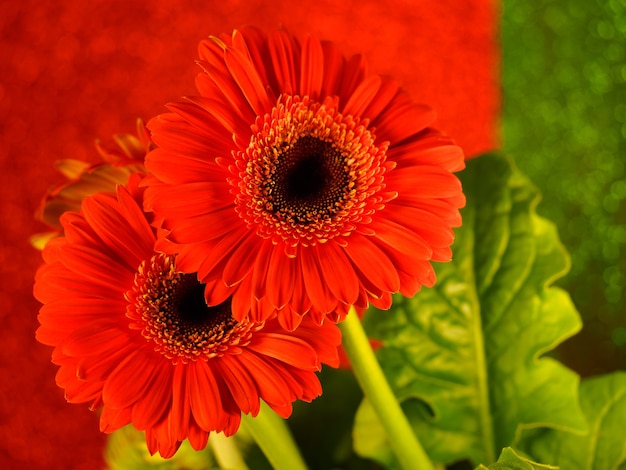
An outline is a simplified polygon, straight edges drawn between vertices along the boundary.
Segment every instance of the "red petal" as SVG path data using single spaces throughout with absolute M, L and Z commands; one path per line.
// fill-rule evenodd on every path
M 151 155 L 149 165 L 152 171 L 158 173 L 160 181 L 167 184 L 177 185 L 187 183 L 221 183 L 226 187 L 226 179 L 230 176 L 228 172 L 217 165 L 209 158 L 203 159 L 199 159 L 191 155 L 187 155 L 172 159 L 170 154 L 166 152 L 161 153 L 156 151 Z M 202 202 L 205 198 L 201 198 L 199 201 L 192 201 L 197 203 Z M 206 157 L 210 156 L 205 154 Z
M 222 234 L 231 230 L 234 224 L 238 219 L 234 209 L 234 203 L 228 198 L 214 198 L 210 195 L 215 192 L 215 187 L 208 183 L 191 183 L 159 188 L 159 191 L 154 193 L 155 197 L 147 197 L 147 203 L 151 209 L 160 212 L 174 214 L 163 226 L 167 229 L 172 229 L 179 243 L 185 243 L 185 240 L 213 239 L 222 236 Z M 193 218 L 193 222 L 187 222 L 187 218 Z M 194 226 L 199 228 L 194 235 Z
M 264 83 L 269 83 L 269 78 L 266 69 L 265 64 L 269 62 L 262 53 L 262 49 L 265 45 L 265 39 L 262 33 L 257 29 L 253 27 L 246 27 L 234 31 L 232 37 L 232 43 L 233 47 L 243 52 L 252 62 L 259 75 Z
M 269 262 L 266 281 L 267 285 L 267 290 L 266 294 L 268 299 L 276 309 L 282 309 L 291 298 L 293 293 L 294 285 L 293 281 L 297 267 L 297 261 L 286 256 L 282 247 L 275 245 L 273 248 Z
M 347 245 L 344 249 L 357 269 L 361 272 L 364 278 L 380 289 L 387 292 L 398 292 L 400 283 L 397 271 L 394 266 L 385 253 L 366 237 L 353 233 L 350 237 Z
M 225 44 L 221 39 L 211 36 L 210 38 L 201 41 L 198 46 L 198 55 L 200 59 L 212 63 L 219 63 L 223 61 L 223 52 Z
M 265 296 L 268 276 L 270 259 L 273 254 L 273 248 L 274 246 L 271 242 L 263 241 L 260 245 L 251 279 L 252 291 L 253 294 L 256 299 L 260 299 Z
M 238 357 L 240 364 L 249 371 L 256 385 L 260 398 L 269 403 L 275 403 L 283 405 L 288 405 L 291 401 L 291 394 L 288 386 L 280 372 L 284 370 L 279 364 L 272 360 L 268 361 L 254 353 L 244 350 Z
M 323 313 L 327 313 L 333 310 L 337 304 L 337 299 L 332 293 L 327 282 L 324 278 L 319 262 L 316 250 L 304 248 L 300 250 L 300 259 L 303 278 L 306 288 L 306 292 L 313 305 Z
M 111 433 L 130 423 L 131 417 L 130 408 L 118 409 L 105 405 L 100 416 L 100 432 Z
M 389 209 L 388 216 L 388 221 L 382 223 L 393 224 L 396 228 L 402 225 L 406 227 L 432 248 L 444 247 L 448 247 L 454 242 L 454 233 L 448 223 L 436 215 L 417 207 L 413 207 L 402 205 L 398 205 L 391 203 L 386 207 Z M 395 232 L 402 232 L 399 228 Z M 428 260 L 431 256 L 423 258 Z
M 210 110 L 212 103 L 219 102 L 223 106 L 228 106 L 232 107 L 231 113 L 236 120 L 249 123 L 254 122 L 255 116 L 253 112 L 248 105 L 247 101 L 241 89 L 233 79 L 227 68 L 225 68 L 223 63 L 218 64 L 207 62 L 202 62 L 198 64 L 202 67 L 206 74 L 200 74 L 196 80 L 199 91 L 201 91 L 202 97 L 186 98 L 196 103 L 213 115 L 214 110 Z
M 166 419 L 157 425 L 146 430 L 146 443 L 149 450 L 153 456 L 157 451 L 163 459 L 169 459 L 175 454 L 181 445 L 181 441 L 177 441 L 170 433 L 171 425 L 170 420 Z
M 57 385 L 65 390 L 65 398 L 70 403 L 83 403 L 98 400 L 101 396 L 103 382 L 99 381 L 89 382 L 82 380 L 77 377 L 76 369 L 72 364 L 60 367 L 55 376 L 55 380 Z
M 212 280 L 207 280 L 205 288 L 205 300 L 207 303 L 207 305 L 218 305 L 226 301 L 233 293 L 234 288 L 225 285 L 221 279 L 216 279 Z M 240 317 L 236 317 L 239 321 L 244 317 L 242 316 Z
M 256 305 L 256 301 L 253 297 L 251 276 L 248 276 L 243 279 L 241 283 L 234 287 L 230 288 L 233 292 L 231 300 L 231 314 L 239 323 L 245 319 L 256 322 L 265 320 L 256 316 L 257 312 L 252 306 Z
M 297 387 L 298 392 L 296 396 L 298 399 L 306 402 L 310 402 L 322 394 L 322 387 L 316 374 L 291 367 L 288 367 L 289 375 L 292 379 L 292 383 L 294 387 Z
M 381 78 L 376 75 L 371 75 L 360 82 L 356 89 L 353 92 L 348 101 L 345 105 L 342 111 L 343 114 L 351 115 L 356 117 L 360 117 L 371 103 L 375 97 L 377 95 L 381 85 Z
M 130 228 L 128 235 L 125 239 L 124 244 L 127 250 L 136 250 L 136 256 L 141 257 L 142 252 L 148 255 L 148 250 L 153 250 L 155 238 L 153 229 L 148 222 L 142 206 L 142 201 L 131 195 L 127 187 L 118 186 L 117 195 L 120 212 Z M 133 238 L 137 240 L 137 245 L 134 245 L 131 241 Z M 143 247 L 144 252 L 138 251 Z M 141 190 L 142 196 L 143 199 L 143 190 Z
M 231 48 L 227 48 L 224 54 L 224 59 L 227 66 L 234 79 L 240 87 L 250 106 L 256 115 L 263 115 L 271 109 L 273 105 L 272 100 L 268 95 L 265 86 L 251 62 L 241 51 Z
M 387 310 L 391 307 L 392 303 L 392 297 L 390 293 L 386 292 L 378 298 L 371 298 L 370 296 L 370 301 L 372 305 L 379 309 L 383 310 Z
M 283 31 L 272 31 L 268 37 L 268 43 L 269 51 L 273 66 L 273 71 L 276 77 L 278 86 L 279 94 L 293 94 L 297 93 L 297 82 L 295 60 L 293 47 L 296 47 L 289 35 Z
M 164 364 L 154 370 L 152 381 L 146 388 L 148 392 L 139 400 L 134 404 L 132 412 L 132 420 L 134 425 L 137 429 L 144 430 L 161 420 L 169 411 L 171 405 L 172 389 L 172 377 L 171 364 Z
M 325 41 L 321 43 L 324 55 L 324 72 L 322 88 L 320 96 L 320 101 L 327 97 L 338 95 L 345 64 L 345 59 L 332 42 L 327 42 Z
M 299 316 L 306 314 L 312 307 L 311 301 L 308 295 L 307 288 L 305 284 L 302 268 L 296 270 L 293 281 L 294 288 L 292 297 L 290 304 L 291 309 Z
M 224 207 L 214 207 L 210 213 L 199 213 L 201 215 L 184 218 L 178 221 L 178 216 L 183 214 L 176 214 L 176 218 L 164 224 L 166 229 L 171 227 L 171 233 L 167 235 L 167 239 L 174 243 L 181 244 L 197 243 L 207 241 L 219 242 L 220 239 L 232 232 L 238 221 L 238 219 L 231 205 Z M 181 195 L 184 189 L 181 188 Z M 162 207 L 159 203 L 158 207 Z
M 64 354 L 75 357 L 80 357 L 99 354 L 104 354 L 119 349 L 126 349 L 131 338 L 129 334 L 130 330 L 124 330 L 112 321 L 108 319 L 92 323 L 75 330 L 63 343 L 60 347 Z M 119 312 L 119 316 L 125 313 Z
M 188 371 L 189 391 L 191 408 L 194 417 L 200 427 L 205 430 L 213 430 L 220 431 L 226 426 L 226 418 L 222 409 L 222 401 L 215 375 L 207 363 L 202 361 L 199 361 L 189 364 Z
M 375 237 L 387 245 L 411 258 L 430 259 L 432 256 L 432 247 L 420 237 L 404 226 L 390 220 L 381 218 L 373 222 L 370 226 L 376 233 Z
M 299 328 L 303 319 L 306 315 L 301 315 L 297 313 L 288 306 L 277 312 L 277 318 L 280 325 L 284 330 L 292 332 Z
M 320 366 L 315 353 L 309 344 L 298 338 L 284 334 L 258 332 L 250 343 L 248 349 L 291 365 L 298 368 L 308 370 L 319 370 Z
M 255 233 L 251 233 L 245 238 L 239 242 L 239 244 L 231 254 L 229 259 L 225 266 L 222 274 L 222 278 L 226 285 L 233 286 L 239 283 L 245 276 L 249 274 L 255 262 L 255 256 L 258 252 L 258 248 L 261 241 Z
M 121 215 L 118 201 L 111 197 L 98 196 L 84 199 L 82 208 L 85 219 L 100 238 L 106 247 L 110 248 L 117 258 L 126 264 L 126 270 L 133 272 L 143 260 L 151 256 L 153 249 L 155 237 L 142 212 L 134 201 L 125 200 L 126 208 L 131 212 Z M 120 190 L 120 197 L 130 198 L 127 192 Z M 131 221 L 133 226 L 128 226 Z M 133 211 L 131 204 L 135 206 Z
M 43 305 L 38 316 L 39 322 L 43 325 L 49 325 L 60 331 L 68 330 L 68 333 L 80 326 L 84 326 L 103 317 L 109 316 L 114 312 L 125 312 L 128 303 L 120 297 L 116 299 L 109 299 L 74 296 L 65 296 L 49 301 Z
M 95 299 L 116 297 L 121 300 L 123 295 L 123 290 L 119 288 L 112 292 L 108 286 L 90 282 L 85 282 L 85 278 L 80 275 L 80 272 L 73 269 L 69 269 L 59 263 L 55 263 L 51 265 L 45 265 L 38 273 L 37 282 L 34 288 L 34 293 L 37 299 L 43 303 L 47 303 L 56 300 L 63 300 L 68 297 L 97 298 Z
M 243 307 L 240 313 L 249 312 L 248 319 L 251 321 L 258 322 L 265 321 L 276 313 L 276 310 L 272 303 L 264 297 L 260 299 L 253 299 L 245 306 L 243 306 L 249 310 L 243 310 Z M 235 316 L 234 312 L 232 316 Z
M 461 201 L 463 200 L 461 183 L 455 175 L 442 168 L 434 166 L 418 166 L 416 167 L 399 167 L 390 172 L 386 177 L 387 187 L 390 190 L 395 190 L 399 193 L 399 197 L 436 198 L 455 198 Z
M 461 225 L 462 219 L 460 213 L 458 204 L 449 199 L 427 199 L 415 197 L 409 198 L 406 194 L 387 204 L 390 210 L 386 217 L 395 219 L 397 217 L 392 214 L 399 214 L 405 211 L 417 208 L 425 212 L 432 214 L 438 218 L 449 227 L 456 227 Z M 401 219 L 401 223 L 408 226 L 411 220 Z
M 234 400 L 241 411 L 246 414 L 250 413 L 254 415 L 258 414 L 260 406 L 260 402 L 254 381 L 251 379 L 249 371 L 242 367 L 238 360 L 238 356 L 226 355 L 216 361 L 215 367 L 218 368 Z
M 325 280 L 333 294 L 341 301 L 348 304 L 352 304 L 357 300 L 359 289 L 359 282 L 353 267 L 342 248 L 335 244 L 330 242 L 316 248 L 319 264 Z
M 244 230 L 234 230 L 229 233 L 227 233 L 207 252 L 207 256 L 203 259 L 197 270 L 199 279 L 203 282 L 213 276 L 214 271 L 217 271 L 216 276 L 221 278 L 221 271 L 219 267 L 223 267 L 227 261 L 227 258 L 243 239 L 248 236 L 248 232 Z M 196 253 L 192 251 L 179 254 L 179 258 L 183 256 L 197 257 Z
M 301 65 L 300 84 L 299 91 L 301 96 L 308 96 L 315 100 L 319 100 L 324 74 L 324 56 L 321 45 L 319 40 L 307 35 L 303 45 L 301 59 Z
M 149 121 L 148 126 L 152 133 L 152 137 L 158 148 L 149 153 L 146 157 L 146 165 L 151 172 L 149 165 L 153 155 L 160 155 L 159 148 L 171 153 L 203 160 L 213 160 L 218 156 L 227 156 L 233 145 L 231 129 L 237 127 L 235 123 L 230 121 L 224 121 L 223 117 L 225 105 L 215 101 L 214 113 L 209 113 L 195 104 L 188 102 L 169 103 L 167 107 L 174 112 L 162 114 Z
M 168 417 L 170 424 L 170 432 L 173 438 L 179 441 L 183 441 L 189 435 L 189 424 L 191 413 L 190 400 L 193 395 L 202 392 L 193 388 L 189 380 L 188 374 L 193 365 L 188 366 L 184 364 L 177 364 L 173 366 L 172 391 L 172 401 L 170 413 Z
M 188 440 L 193 449 L 197 451 L 203 450 L 206 446 L 208 442 L 209 433 L 201 429 L 195 422 L 191 421 L 190 423 Z
M 427 148 L 422 148 L 423 144 L 417 135 L 415 138 L 404 142 L 398 145 L 390 147 L 387 152 L 388 158 L 397 162 L 399 166 L 416 166 L 421 165 L 438 166 L 450 172 L 456 172 L 461 170 L 465 167 L 463 150 L 459 147 L 454 145 L 449 145 L 433 144 L 437 147 Z
M 344 68 L 344 72 L 341 78 L 341 84 L 337 94 L 340 98 L 341 104 L 347 102 L 352 95 L 354 91 L 366 75 L 366 63 L 364 57 L 359 54 L 351 57 L 345 65 Z
M 155 363 L 139 350 L 135 350 L 127 355 L 110 374 L 103 388 L 103 401 L 109 406 L 116 408 L 125 408 L 130 407 L 147 394 L 147 386 L 150 382 L 152 375 L 157 367 Z
M 305 318 L 293 334 L 308 343 L 315 351 L 321 363 L 326 364 L 332 367 L 339 367 L 339 358 L 338 349 L 341 343 L 342 334 L 339 328 L 335 324 L 327 322 L 320 326 L 315 324 L 307 317 Z
M 389 104 L 396 95 L 398 93 L 399 87 L 398 83 L 386 77 L 381 77 L 381 82 L 376 95 L 369 105 L 366 110 L 362 112 L 363 117 L 367 118 L 371 121 L 375 120 Z
M 392 146 L 397 144 L 421 131 L 433 123 L 436 117 L 435 112 L 430 108 L 426 106 L 413 103 L 406 93 L 400 91 L 393 99 L 387 108 L 375 119 L 370 124 L 376 128 L 376 134 L 378 139 L 384 141 L 389 141 Z
M 217 99 L 202 97 L 185 97 L 186 100 L 196 105 L 208 114 L 213 116 L 216 120 L 223 124 L 226 129 L 229 133 L 241 136 L 245 136 L 250 133 L 250 124 L 254 122 L 255 116 L 244 97 L 240 100 L 235 102 L 231 102 L 223 98 Z M 203 126 L 197 126 L 202 128 L 207 125 L 203 123 Z M 229 81 L 233 82 L 232 77 Z
M 85 219 L 100 239 L 102 244 L 111 250 L 114 255 L 107 254 L 106 256 L 91 254 L 95 258 L 105 258 L 101 261 L 107 264 L 106 258 L 113 265 L 104 271 L 116 270 L 120 272 L 129 271 L 133 273 L 141 261 L 147 257 L 151 256 L 155 238 L 142 211 L 141 212 L 135 203 L 135 210 L 133 214 L 125 214 L 136 220 L 128 220 L 121 214 L 118 201 L 113 198 L 100 195 L 84 199 L 82 207 Z M 64 253 L 71 251 L 76 254 L 82 253 L 86 254 L 92 250 L 88 247 L 73 246 L 69 245 Z M 139 232 L 134 233 L 130 223 L 139 228 Z M 117 266 L 115 262 L 124 262 L 126 267 Z

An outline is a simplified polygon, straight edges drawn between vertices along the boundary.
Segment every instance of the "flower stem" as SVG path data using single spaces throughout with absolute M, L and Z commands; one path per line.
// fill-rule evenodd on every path
M 209 444 L 214 455 L 221 469 L 236 470 L 248 470 L 248 468 L 233 437 L 227 437 L 222 433 L 212 432 L 209 438 Z
M 247 429 L 270 463 L 275 470 L 307 470 L 307 467 L 285 421 L 263 402 L 261 402 L 261 409 L 258 415 L 254 418 L 246 415 L 243 416 L 243 422 Z
M 369 400 L 385 430 L 390 444 L 396 455 L 402 468 L 406 470 L 434 470 L 434 467 L 414 433 L 395 396 L 376 358 L 356 311 L 352 308 L 346 318 L 340 325 L 343 336 L 343 345 L 350 362 L 353 371 L 364 393 L 365 397 Z

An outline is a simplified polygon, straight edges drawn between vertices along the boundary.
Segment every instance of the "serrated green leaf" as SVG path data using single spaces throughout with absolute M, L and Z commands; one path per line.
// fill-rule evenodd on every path
M 568 470 L 616 470 L 626 467 L 626 372 L 618 372 L 607 375 L 583 380 L 580 387 L 580 396 L 582 409 L 589 422 L 589 432 L 583 435 L 578 435 L 556 430 L 544 430 L 531 432 L 521 441 L 521 447 L 533 457 L 553 462 Z
M 468 205 L 463 210 L 463 225 L 456 233 L 453 262 L 436 265 L 438 280 L 434 289 L 424 289 L 412 299 L 396 297 L 391 312 L 370 311 L 363 321 L 369 335 L 384 342 L 377 355 L 395 392 L 428 454 L 435 462 L 447 464 L 467 458 L 475 464 L 494 461 L 500 449 L 515 444 L 523 428 L 544 427 L 584 431 L 586 424 L 578 403 L 578 376 L 555 360 L 542 356 L 581 328 L 580 318 L 566 293 L 549 285 L 567 271 L 569 260 L 552 224 L 535 215 L 538 192 L 512 165 L 509 159 L 495 153 L 470 161 L 462 177 Z M 358 411 L 355 427 L 355 447 L 361 455 L 376 459 L 388 466 L 394 463 L 385 441 L 372 439 L 376 420 L 365 401 Z
M 511 448 L 507 446 L 502 452 L 497 462 L 487 467 L 483 465 L 479 465 L 475 470 L 558 470 L 558 467 L 536 463 L 519 455 Z

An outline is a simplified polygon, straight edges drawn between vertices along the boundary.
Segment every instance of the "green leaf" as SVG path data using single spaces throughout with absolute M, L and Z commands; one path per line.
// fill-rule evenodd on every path
M 381 340 L 384 345 L 377 353 L 385 373 L 427 452 L 435 462 L 447 464 L 466 458 L 475 464 L 494 461 L 500 449 L 515 444 L 524 428 L 541 427 L 585 431 L 585 421 L 578 403 L 578 376 L 558 362 L 544 355 L 581 328 L 580 318 L 566 293 L 549 285 L 568 270 L 569 260 L 553 225 L 536 215 L 535 208 L 539 198 L 537 191 L 512 165 L 509 159 L 497 154 L 488 154 L 471 161 L 461 177 L 468 202 L 463 211 L 463 225 L 456 233 L 453 262 L 436 265 L 438 280 L 434 289 L 424 289 L 411 300 L 397 296 L 391 312 L 369 311 L 364 321 L 369 336 Z M 359 454 L 379 461 L 391 468 L 394 459 L 367 402 L 362 402 L 355 424 L 355 448 Z
M 522 440 L 521 447 L 534 457 L 553 462 L 568 470 L 616 470 L 626 467 L 626 372 L 618 372 L 607 375 L 583 380 L 580 387 L 580 396 L 582 409 L 589 422 L 589 432 L 583 435 L 577 435 L 557 430 L 539 430 L 532 432 Z
M 529 460 L 519 455 L 511 448 L 507 447 L 501 453 L 497 463 L 485 467 L 484 465 L 479 465 L 475 470 L 558 470 L 559 467 L 556 467 L 548 465 L 543 465 Z

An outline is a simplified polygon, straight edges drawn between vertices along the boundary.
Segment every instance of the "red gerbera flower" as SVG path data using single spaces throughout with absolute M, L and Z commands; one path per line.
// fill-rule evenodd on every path
M 237 321 L 231 316 L 231 299 L 208 308 L 203 296 L 204 288 L 195 274 L 183 274 L 176 269 L 174 256 L 154 252 L 155 234 L 141 209 L 142 195 L 138 187 L 138 177 L 131 177 L 128 187 L 120 186 L 116 194 L 99 194 L 84 199 L 81 212 L 71 212 L 61 216 L 66 235 L 50 241 L 42 253 L 46 262 L 37 273 L 34 294 L 43 304 L 39 316 L 38 341 L 54 347 L 53 362 L 60 366 L 56 380 L 66 393 L 67 400 L 74 403 L 89 402 L 93 410 L 102 407 L 101 431 L 111 432 L 131 422 L 137 429 L 145 430 L 149 450 L 169 458 L 186 437 L 195 449 L 204 448 L 210 431 L 222 431 L 231 436 L 238 428 L 242 413 L 258 414 L 261 399 L 283 417 L 289 416 L 295 399 L 310 401 L 322 392 L 316 373 L 323 363 L 337 367 L 340 334 L 335 324 L 317 326 L 311 321 L 305 322 L 295 333 L 286 332 L 275 319 L 263 322 Z
M 267 38 L 253 28 L 233 32 L 232 37 L 212 38 L 199 44 L 201 73 L 196 80 L 200 95 L 168 106 L 171 111 L 152 120 L 148 125 L 158 148 L 147 156 L 146 165 L 153 174 L 146 196 L 147 206 L 164 219 L 168 233 L 163 249 L 178 254 L 177 263 L 182 271 L 196 272 L 205 284 L 208 304 L 218 304 L 231 295 L 235 319 L 245 318 L 251 302 L 256 304 L 251 313 L 254 320 L 263 320 L 277 310 L 282 324 L 292 330 L 307 311 L 320 324 L 328 313 L 334 321 L 346 314 L 351 304 L 366 308 L 368 301 L 384 309 L 391 305 L 391 292 L 412 296 L 424 285 L 431 286 L 436 280 L 430 261 L 447 261 L 451 258 L 452 228 L 461 222 L 458 209 L 465 204 L 459 180 L 451 173 L 464 168 L 463 152 L 441 133 L 429 127 L 436 116 L 429 108 L 414 103 L 393 79 L 368 74 L 361 55 L 346 60 L 332 44 L 308 37 L 301 43 L 283 31 L 271 32 Z
M 36 234 L 31 237 L 31 243 L 35 248 L 42 249 L 49 240 L 62 234 L 62 228 L 60 222 L 61 215 L 66 212 L 79 210 L 82 201 L 86 196 L 101 192 L 114 192 L 117 184 L 126 184 L 131 174 L 136 173 L 145 174 L 144 161 L 145 155 L 153 146 L 143 121 L 138 120 L 137 125 L 138 137 L 128 134 L 115 135 L 110 143 L 96 142 L 96 149 L 103 162 L 92 165 L 83 161 L 71 159 L 64 159 L 56 162 L 56 167 L 68 180 L 49 189 L 41 202 L 35 217 L 50 227 L 54 231 Z

